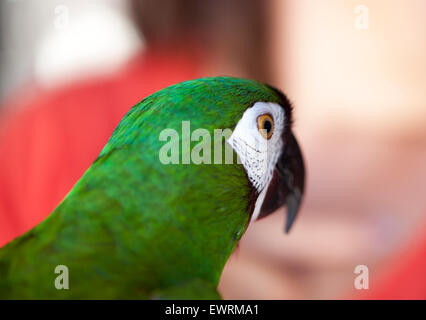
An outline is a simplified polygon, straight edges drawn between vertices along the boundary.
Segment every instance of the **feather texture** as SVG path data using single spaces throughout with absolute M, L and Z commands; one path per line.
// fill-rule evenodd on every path
M 168 288 L 184 287 L 186 283 L 205 283 L 216 289 L 223 266 L 247 227 L 252 208 L 252 187 L 241 164 L 197 164 L 164 165 L 159 160 L 159 151 L 164 142 L 159 141 L 160 131 L 169 127 L 180 133 L 182 121 L 190 121 L 192 129 L 205 128 L 213 135 L 213 129 L 234 128 L 244 111 L 256 101 L 280 102 L 281 98 L 269 87 L 254 81 L 224 77 L 188 81 L 164 89 L 146 98 L 131 109 L 123 118 L 99 156 L 53 213 L 42 223 L 0 250 L 0 298 L 77 298 L 111 299 L 118 298 L 151 298 L 157 291 L 182 292 Z M 54 285 L 55 275 L 54 270 L 57 265 L 66 265 L 69 269 L 69 290 L 57 290 Z M 197 143 L 190 141 L 190 150 Z

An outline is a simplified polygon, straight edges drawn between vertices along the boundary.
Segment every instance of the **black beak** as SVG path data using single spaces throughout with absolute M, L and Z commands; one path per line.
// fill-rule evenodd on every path
M 259 216 L 259 218 L 266 216 L 273 212 L 285 204 L 287 208 L 287 219 L 285 227 L 285 232 L 288 233 L 297 215 L 301 204 L 304 188 L 305 172 L 302 154 L 296 139 L 291 132 L 285 145 L 285 149 L 278 161 L 276 167 L 273 177 L 267 191 Z

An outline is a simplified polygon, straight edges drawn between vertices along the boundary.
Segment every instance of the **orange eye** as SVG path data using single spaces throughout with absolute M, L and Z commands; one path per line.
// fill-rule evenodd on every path
M 258 116 L 257 121 L 257 123 L 258 129 L 262 136 L 267 139 L 270 139 L 273 133 L 274 129 L 274 122 L 272 116 L 269 114 L 265 114 Z

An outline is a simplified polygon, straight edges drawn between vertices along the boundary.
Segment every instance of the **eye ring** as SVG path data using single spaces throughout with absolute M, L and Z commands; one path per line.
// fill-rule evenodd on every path
M 269 114 L 263 114 L 257 117 L 257 126 L 260 133 L 264 138 L 269 140 L 271 138 L 274 131 L 274 121 L 271 115 Z

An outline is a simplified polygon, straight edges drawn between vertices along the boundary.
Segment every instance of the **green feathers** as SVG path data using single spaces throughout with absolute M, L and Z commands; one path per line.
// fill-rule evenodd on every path
M 213 136 L 214 129 L 233 129 L 245 110 L 256 101 L 280 102 L 280 98 L 271 88 L 253 81 L 223 77 L 189 81 L 166 88 L 148 97 L 132 108 L 121 121 L 99 156 L 58 207 L 44 222 L 0 250 L 0 298 L 112 298 L 151 298 L 163 292 L 165 297 L 186 297 L 181 288 L 189 287 L 198 292 L 205 289 L 199 296 L 216 297 L 215 291 L 223 266 L 246 228 L 249 219 L 252 191 L 243 167 L 239 164 L 194 164 L 164 165 L 159 159 L 159 151 L 165 142 L 159 140 L 160 132 L 168 127 L 181 134 L 182 121 L 190 121 L 191 129 L 204 128 Z M 59 290 L 53 285 L 57 276 L 54 272 L 56 265 L 66 265 L 69 270 L 69 289 Z M 197 143 L 186 141 L 180 134 L 179 151 L 182 143 L 190 143 L 190 151 Z M 219 143 L 226 144 L 223 138 Z

